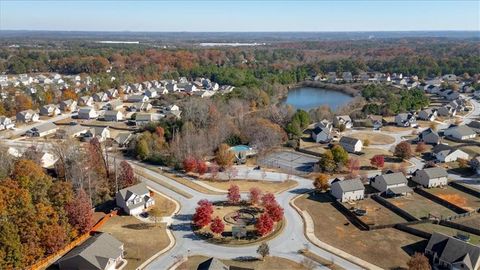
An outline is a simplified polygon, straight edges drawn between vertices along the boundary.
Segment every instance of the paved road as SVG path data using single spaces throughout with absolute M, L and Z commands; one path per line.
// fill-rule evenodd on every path
M 16 128 L 13 130 L 0 132 L 0 139 L 6 139 L 11 137 L 18 136 L 23 134 L 27 131 L 33 128 L 49 122 L 53 123 L 54 122 L 62 120 L 77 115 L 75 112 L 75 114 L 69 113 L 65 113 L 49 118 L 46 120 L 39 120 L 38 122 L 30 123 L 26 124 L 28 125 L 23 125 L 18 128 Z
M 173 219 L 172 226 L 172 230 L 177 242 L 175 246 L 169 251 L 153 261 L 145 269 L 167 269 L 175 263 L 179 257 L 198 254 L 226 259 L 231 259 L 246 256 L 258 256 L 256 253 L 257 245 L 237 247 L 227 247 L 210 244 L 196 237 L 190 228 L 190 221 L 198 200 L 203 199 L 207 199 L 213 201 L 225 200 L 225 195 L 209 195 L 198 192 L 160 174 L 153 171 L 144 169 L 143 171 L 148 178 L 155 178 L 160 180 L 184 191 L 192 195 L 193 199 L 188 199 L 150 180 L 141 177 L 142 181 L 152 188 L 169 196 L 175 199 L 180 203 L 182 207 L 179 213 Z M 300 177 L 292 176 L 291 178 L 299 183 L 297 187 L 291 189 L 281 194 L 277 195 L 277 200 L 285 210 L 285 214 L 286 224 L 282 233 L 275 238 L 269 241 L 271 255 L 276 256 L 283 257 L 294 261 L 301 262 L 303 258 L 297 251 L 308 246 L 311 251 L 324 258 L 333 261 L 337 264 L 346 269 L 361 269 L 361 268 L 337 256 L 315 246 L 309 243 L 304 234 L 303 222 L 299 214 L 290 206 L 289 201 L 299 194 L 311 189 L 312 185 L 311 180 L 305 179 Z M 134 162 L 132 163 L 138 169 L 143 169 Z M 318 269 L 327 269 L 319 266 Z M 244 198 L 248 194 L 242 194 Z

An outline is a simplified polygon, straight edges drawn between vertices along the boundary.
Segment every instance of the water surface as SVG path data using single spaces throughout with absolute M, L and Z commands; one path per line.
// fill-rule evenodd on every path
M 351 96 L 339 91 L 337 91 L 319 88 L 305 87 L 301 87 L 299 88 L 293 89 L 288 92 L 288 96 L 284 102 L 286 104 L 291 105 L 296 109 L 302 109 L 307 111 L 323 105 L 327 105 L 334 110 L 350 102 L 353 98 Z

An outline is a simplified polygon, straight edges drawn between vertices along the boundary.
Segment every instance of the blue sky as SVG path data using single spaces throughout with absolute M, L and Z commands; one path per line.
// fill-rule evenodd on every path
M 412 0 L 396 1 L 385 0 L 317 1 L 267 1 L 203 1 L 199 0 L 185 1 L 76 1 L 72 0 L 56 1 L 26 1 L 0 0 L 0 30 L 74 30 L 97 31 L 404 31 L 427 30 L 480 30 L 480 0 L 432 0 L 416 1 Z

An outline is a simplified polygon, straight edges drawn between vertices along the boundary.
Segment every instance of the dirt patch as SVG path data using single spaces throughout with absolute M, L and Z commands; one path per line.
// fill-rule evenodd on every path
M 410 214 L 418 218 L 428 217 L 430 215 L 437 217 L 446 217 L 451 216 L 456 214 L 455 212 L 422 196 L 415 193 L 405 196 L 387 199 L 389 202 L 406 211 Z

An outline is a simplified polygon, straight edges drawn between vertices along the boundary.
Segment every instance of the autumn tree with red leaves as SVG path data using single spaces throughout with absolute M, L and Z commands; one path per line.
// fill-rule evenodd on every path
M 274 226 L 274 222 L 270 216 L 266 213 L 263 213 L 258 219 L 256 225 L 255 223 L 255 228 L 257 231 L 261 236 L 265 236 L 266 235 L 272 231 Z
M 194 215 L 193 216 L 193 223 L 197 226 L 201 228 L 202 228 L 208 225 L 211 221 L 211 217 L 213 213 L 213 206 L 208 200 L 204 199 L 197 202 L 198 206 Z
M 266 211 L 266 212 L 271 218 L 274 222 L 278 222 L 282 220 L 284 216 L 284 210 L 279 204 L 275 202 L 276 203 L 271 203 L 269 204 L 265 207 Z
M 69 223 L 79 232 L 83 234 L 89 231 L 93 226 L 93 216 L 92 205 L 87 195 L 83 189 L 79 189 L 77 192 L 74 200 L 65 206 L 65 209 L 67 213 Z
M 221 219 L 217 216 L 217 217 L 213 219 L 212 223 L 210 225 L 210 230 L 215 234 L 220 234 L 224 232 L 225 226 L 225 225 Z
M 382 155 L 376 155 L 371 158 L 370 163 L 371 165 L 377 168 L 383 168 L 384 164 L 384 156 Z
M 203 175 L 204 174 L 208 171 L 208 167 L 206 163 L 203 161 L 198 161 L 197 164 L 196 170 L 199 175 Z
M 195 158 L 191 157 L 187 157 L 183 162 L 183 167 L 186 173 L 187 172 L 195 172 L 197 168 L 197 162 Z
M 134 185 L 138 183 L 138 179 L 135 177 L 133 169 L 131 165 L 126 161 L 122 161 L 120 164 L 119 172 L 118 177 L 118 181 L 119 187 L 117 188 L 121 189 Z
M 274 194 L 270 193 L 267 193 L 265 194 L 261 197 L 262 205 L 265 207 L 270 204 L 276 203 L 276 200 Z
M 228 190 L 227 198 L 229 203 L 234 204 L 240 203 L 239 202 L 241 198 L 240 191 L 240 190 L 238 186 L 234 184 L 232 184 Z
M 252 187 L 249 191 L 249 200 L 251 204 L 255 205 L 259 203 L 261 198 L 262 192 L 259 188 L 255 187 Z

